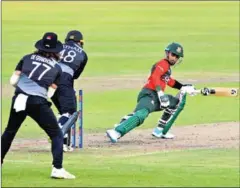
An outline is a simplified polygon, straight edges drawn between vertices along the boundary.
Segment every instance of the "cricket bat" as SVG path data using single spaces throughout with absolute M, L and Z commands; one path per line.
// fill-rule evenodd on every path
M 205 89 L 209 89 L 210 93 L 208 96 L 215 96 L 230 97 L 237 97 L 239 94 L 239 89 L 237 88 L 227 88 L 219 87 L 216 87 L 212 88 L 205 88 L 198 90 L 197 89 L 197 93 L 201 93 L 203 95 L 202 91 Z

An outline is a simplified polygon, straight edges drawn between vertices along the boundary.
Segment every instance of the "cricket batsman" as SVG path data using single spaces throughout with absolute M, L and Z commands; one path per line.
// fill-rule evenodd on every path
M 143 87 L 138 96 L 137 100 L 137 104 L 133 112 L 127 115 L 122 118 L 119 124 L 115 125 L 115 128 L 107 130 L 106 133 L 109 138 L 111 142 L 115 143 L 122 137 L 133 129 L 141 125 L 150 113 L 164 110 L 164 111 L 158 123 L 157 127 L 153 130 L 152 134 L 154 137 L 161 138 L 170 139 L 174 138 L 174 135 L 168 132 L 174 122 L 177 118 L 184 107 L 186 102 L 186 94 L 195 95 L 195 89 L 193 85 L 189 84 L 183 84 L 171 77 L 171 67 L 180 63 L 184 56 L 184 51 L 182 46 L 178 43 L 173 42 L 165 48 L 165 58 L 159 61 L 152 66 L 151 73 L 148 78 L 147 82 Z M 180 90 L 176 96 L 174 96 L 164 93 L 166 85 L 176 89 Z

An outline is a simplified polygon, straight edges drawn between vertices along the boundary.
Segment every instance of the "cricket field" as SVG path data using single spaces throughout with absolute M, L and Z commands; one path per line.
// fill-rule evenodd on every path
M 151 114 L 142 126 L 132 131 L 115 144 L 111 144 L 105 135 L 105 131 L 110 128 L 124 116 L 134 109 L 138 93 L 149 75 L 152 65 L 164 56 L 164 49 L 168 43 L 175 41 L 181 43 L 184 48 L 184 59 L 182 64 L 173 68 L 173 77 L 184 83 L 193 83 L 196 88 L 220 86 L 225 87 L 239 87 L 239 2 L 235 1 L 133 1 L 42 1 L 29 2 L 19 1 L 3 1 L 2 6 L 2 98 L 1 102 L 2 132 L 7 124 L 12 95 L 15 89 L 9 84 L 9 79 L 19 60 L 25 55 L 34 51 L 34 44 L 48 31 L 56 32 L 62 42 L 69 30 L 77 29 L 83 33 L 85 42 L 84 48 L 88 55 L 89 61 L 81 77 L 75 84 L 75 90 L 84 90 L 83 99 L 83 118 L 84 136 L 83 149 L 78 149 L 71 153 L 64 154 L 64 167 L 76 176 L 76 180 L 55 180 L 50 178 L 51 166 L 50 145 L 45 134 L 32 119 L 27 118 L 20 129 L 2 167 L 2 187 L 9 187 L 106 187 L 155 186 L 208 187 L 212 186 L 233 187 L 239 187 L 239 97 L 218 97 L 188 96 L 185 108 L 170 131 L 177 136 L 172 140 L 161 140 L 152 138 L 151 133 L 162 113 L 158 112 Z M 176 90 L 169 88 L 166 92 L 176 94 Z

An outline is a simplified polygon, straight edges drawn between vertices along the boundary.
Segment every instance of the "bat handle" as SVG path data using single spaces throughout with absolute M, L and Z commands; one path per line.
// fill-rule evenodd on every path
M 216 93 L 215 89 L 208 89 L 210 90 L 210 94 L 215 94 Z

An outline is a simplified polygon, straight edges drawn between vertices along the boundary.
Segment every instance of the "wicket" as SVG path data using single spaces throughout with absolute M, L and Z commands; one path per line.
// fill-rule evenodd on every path
M 81 90 L 79 90 L 79 96 L 77 97 L 78 101 L 78 106 L 79 114 L 78 121 L 79 125 L 78 127 L 78 131 L 76 131 L 76 127 L 77 121 L 71 128 L 71 143 L 73 148 L 78 148 L 76 147 L 83 148 L 83 91 Z M 77 137 L 78 139 L 76 141 L 76 134 L 78 133 L 78 137 Z M 77 141 L 78 140 L 78 147 L 77 145 Z

